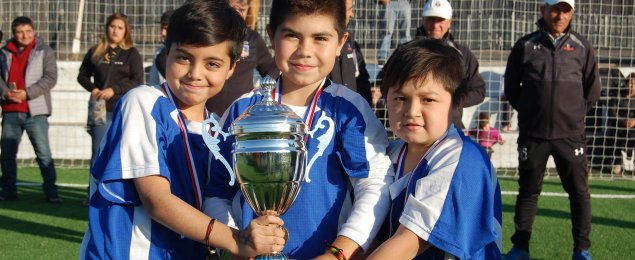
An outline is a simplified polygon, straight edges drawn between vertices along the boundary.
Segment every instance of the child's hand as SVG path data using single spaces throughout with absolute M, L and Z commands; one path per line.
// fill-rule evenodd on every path
M 238 242 L 239 254 L 243 256 L 253 256 L 272 253 L 273 252 L 281 252 L 286 242 L 284 238 L 286 234 L 282 228 L 283 222 L 279 217 L 269 216 L 262 216 L 252 220 L 246 229 L 240 232 Z

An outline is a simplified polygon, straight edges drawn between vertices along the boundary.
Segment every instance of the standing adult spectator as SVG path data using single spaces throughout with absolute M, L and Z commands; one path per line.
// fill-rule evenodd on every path
M 41 38 L 36 38 L 35 30 L 32 19 L 22 16 L 14 19 L 11 25 L 13 36 L 1 50 L 0 59 L 0 95 L 2 99 L 2 131 L 0 141 L 1 152 L 0 161 L 2 171 L 0 201 L 12 200 L 17 198 L 16 180 L 17 176 L 17 163 L 16 159 L 20 141 L 25 130 L 33 146 L 43 180 L 43 189 L 46 201 L 52 203 L 62 203 L 56 184 L 56 172 L 50 149 L 48 130 L 48 116 L 52 114 L 51 97 L 50 93 L 57 81 L 57 69 L 55 52 L 49 46 L 45 45 Z
M 351 32 L 348 32 L 348 37 L 340 52 L 340 56 L 337 57 L 333 71 L 329 74 L 330 79 L 339 84 L 346 86 L 360 94 L 371 106 L 373 105 L 371 97 L 371 84 L 369 80 L 369 74 L 366 68 L 366 64 L 359 44 L 355 41 Z M 353 6 L 354 5 L 353 0 L 345 0 L 346 6 L 346 25 L 348 25 L 354 13 Z
M 96 100 L 105 100 L 107 115 L 107 120 L 104 122 L 95 121 L 90 123 L 87 128 L 92 140 L 92 145 L 91 168 L 98 152 L 100 142 L 106 131 L 111 119 L 113 109 L 117 101 L 129 90 L 143 83 L 143 68 L 141 56 L 138 51 L 133 45 L 129 23 L 126 16 L 120 13 L 114 13 L 107 18 L 104 35 L 97 45 L 91 47 L 85 56 L 80 67 L 77 80 L 87 91 L 91 92 L 91 99 Z
M 519 165 L 519 193 L 517 197 L 515 211 L 515 232 L 511 239 L 514 246 L 505 259 L 529 259 L 529 243 L 548 156 L 553 156 L 557 171 L 564 189 L 569 195 L 572 222 L 573 246 L 573 259 L 590 259 L 591 208 L 589 191 L 584 118 L 587 112 L 599 98 L 601 85 L 599 75 L 596 54 L 587 39 L 571 29 L 575 6 L 574 0 L 545 0 L 540 9 L 542 17 L 537 23 L 539 29 L 523 37 L 516 42 L 509 56 L 505 74 L 505 94 L 512 106 L 518 111 L 519 133 L 518 139 Z
M 615 156 L 614 165 L 612 171 L 613 174 L 621 174 L 623 170 L 622 166 L 623 160 L 622 154 L 631 155 L 635 146 L 635 72 L 630 74 L 625 82 L 626 92 L 618 102 L 616 112 L 616 121 L 617 128 Z
M 465 70 L 465 77 L 462 81 L 460 87 L 465 88 L 467 91 L 461 91 L 462 95 L 462 104 L 455 109 L 452 114 L 454 126 L 462 130 L 466 128 L 462 122 L 463 108 L 480 104 L 485 99 L 485 82 L 479 72 L 479 64 L 475 56 L 467 46 L 460 44 L 455 41 L 450 29 L 452 21 L 452 8 L 450 4 L 447 0 L 429 0 L 424 6 L 422 13 L 423 23 L 417 30 L 415 38 L 425 37 L 440 40 L 446 45 L 453 47 L 461 53 L 464 62 Z
M 150 72 L 148 84 L 153 85 L 157 85 L 162 83 L 165 79 L 165 70 L 167 59 L 167 50 L 165 46 L 165 40 L 167 35 L 167 31 L 170 18 L 174 10 L 168 10 L 161 15 L 160 22 L 160 34 L 162 42 L 161 46 L 155 50 L 155 54 Z
M 383 66 L 388 58 L 392 43 L 392 35 L 396 24 L 399 37 L 399 44 L 402 44 L 411 40 L 411 6 L 409 0 L 378 0 L 379 4 L 382 6 L 381 11 L 383 15 L 383 20 L 381 21 L 379 30 L 381 34 L 380 39 L 382 40 L 376 57 L 378 65 Z
M 206 106 L 209 111 L 221 116 L 230 105 L 240 96 L 251 91 L 254 87 L 254 70 L 257 70 L 261 77 L 269 76 L 275 79 L 280 73 L 271 54 L 268 49 L 264 40 L 257 32 L 249 28 L 246 28 L 246 34 L 240 59 L 235 69 L 233 74 L 226 82 L 220 93 L 208 100 Z M 243 19 L 246 19 L 248 10 L 250 7 L 250 0 L 229 0 L 232 7 L 240 14 Z

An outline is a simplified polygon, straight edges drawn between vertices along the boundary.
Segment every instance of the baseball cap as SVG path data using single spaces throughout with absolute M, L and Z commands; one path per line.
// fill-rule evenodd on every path
M 429 0 L 424 6 L 421 15 L 423 17 L 439 17 L 445 19 L 452 19 L 452 8 L 450 4 L 447 0 Z
M 567 4 L 571 6 L 572 9 L 575 9 L 575 0 L 545 0 L 544 3 L 550 5 L 555 5 L 561 2 L 567 3 Z
M 169 10 L 165 12 L 161 15 L 160 24 L 165 25 L 169 24 L 170 17 L 171 17 L 174 12 L 174 10 Z

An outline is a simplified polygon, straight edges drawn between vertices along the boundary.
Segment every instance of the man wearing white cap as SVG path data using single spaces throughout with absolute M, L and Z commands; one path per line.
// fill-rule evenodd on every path
M 544 4 L 540 8 L 542 18 L 537 22 L 538 30 L 523 37 L 516 42 L 509 56 L 505 74 L 505 94 L 509 102 L 518 112 L 519 134 L 518 140 L 519 164 L 519 192 L 517 196 L 515 211 L 515 232 L 511 239 L 513 246 L 504 259 L 530 259 L 529 244 L 546 165 L 549 155 L 553 156 L 559 176 L 565 191 L 569 194 L 571 212 L 573 243 L 573 259 L 592 259 L 588 250 L 591 244 L 589 237 L 591 229 L 591 211 L 588 181 L 588 161 L 585 153 L 586 145 L 584 118 L 587 112 L 599 98 L 601 85 L 598 70 L 596 54 L 588 40 L 571 29 L 570 23 L 573 17 L 575 6 L 574 0 L 544 0 Z
M 415 38 L 426 37 L 440 40 L 446 45 L 453 47 L 459 51 L 463 57 L 466 75 L 461 83 L 461 87 L 466 88 L 462 100 L 461 108 L 457 109 L 453 111 L 453 122 L 456 127 L 463 130 L 465 127 L 462 121 L 462 108 L 480 104 L 484 100 L 485 94 L 485 83 L 479 72 L 479 65 L 477 59 L 467 46 L 462 45 L 456 42 L 450 32 L 450 28 L 452 20 L 452 8 L 450 4 L 447 0 L 429 0 L 424 6 L 422 11 L 423 23 L 421 27 L 417 28 L 417 33 Z

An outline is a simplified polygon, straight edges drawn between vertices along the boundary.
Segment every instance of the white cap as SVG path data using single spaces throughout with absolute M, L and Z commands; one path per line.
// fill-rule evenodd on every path
M 452 19 L 452 8 L 448 0 L 429 0 L 424 6 L 421 15 L 423 17 L 439 17 L 445 19 Z
M 575 0 L 544 0 L 544 3 L 550 5 L 555 5 L 562 2 L 566 3 L 571 6 L 572 9 L 575 9 Z

